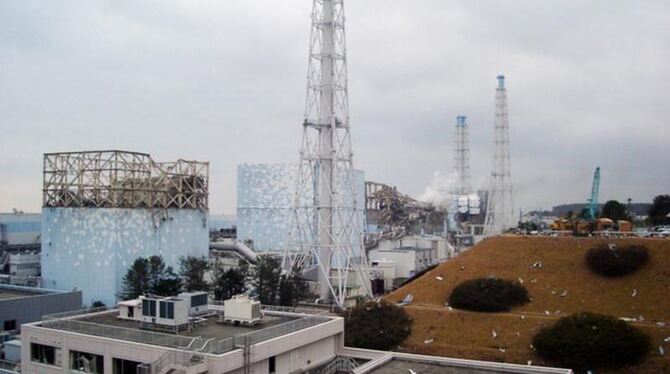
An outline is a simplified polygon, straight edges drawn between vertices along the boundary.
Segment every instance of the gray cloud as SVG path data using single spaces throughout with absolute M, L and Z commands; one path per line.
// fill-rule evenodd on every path
M 347 2 L 350 98 L 356 166 L 366 170 L 369 179 L 396 185 L 412 195 L 421 195 L 437 170 L 447 176 L 452 170 L 452 137 L 455 115 L 467 114 L 471 128 L 473 183 L 483 188 L 490 172 L 493 137 L 493 99 L 496 74 L 503 72 L 508 78 L 513 171 L 517 201 L 523 209 L 548 207 L 555 203 L 585 200 L 594 166 L 603 167 L 602 197 L 646 201 L 670 187 L 667 163 L 670 106 L 664 90 L 670 78 L 670 4 L 662 0 L 641 2 L 617 1 L 437 1 L 369 0 Z M 0 209 L 39 210 L 42 152 L 102 148 L 118 148 L 149 152 L 158 159 L 191 158 L 212 161 L 211 211 L 234 212 L 237 163 L 296 161 L 303 111 L 310 1 L 295 0 L 276 3 L 258 0 L 210 1 L 66 1 L 0 1 Z

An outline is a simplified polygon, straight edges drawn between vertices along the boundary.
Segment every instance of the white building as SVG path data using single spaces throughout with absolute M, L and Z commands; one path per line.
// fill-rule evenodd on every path
M 429 267 L 438 263 L 437 250 L 429 248 L 403 247 L 394 249 L 378 249 L 369 251 L 369 260 L 373 267 L 375 263 L 393 262 L 395 266 L 395 278 L 409 278 Z
M 367 374 L 409 373 L 412 368 L 422 370 L 417 372 L 455 372 L 470 373 L 477 372 L 498 373 L 571 373 L 571 370 L 435 357 L 349 348 L 344 347 L 344 322 L 341 317 L 275 307 L 271 309 L 265 307 L 261 324 L 254 326 L 240 326 L 217 323 L 215 315 L 188 331 L 177 335 L 140 330 L 139 322 L 118 319 L 116 311 L 99 312 L 65 317 L 54 317 L 22 326 L 21 372 L 47 374 L 65 373 L 162 374 L 177 372 L 186 374 L 261 373 L 344 373 Z

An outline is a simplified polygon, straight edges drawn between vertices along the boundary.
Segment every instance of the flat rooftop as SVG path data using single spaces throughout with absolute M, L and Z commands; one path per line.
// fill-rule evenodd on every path
M 173 335 L 188 337 L 202 337 L 206 339 L 214 338 L 219 340 L 245 334 L 277 325 L 293 320 L 298 318 L 272 315 L 265 315 L 259 323 L 251 326 L 247 326 L 218 323 L 218 317 L 216 315 L 207 317 L 206 321 L 198 324 L 190 331 L 184 331 Z M 99 325 L 144 331 L 159 332 L 159 331 L 140 329 L 140 322 L 121 319 L 117 318 L 118 312 L 114 311 L 102 314 L 96 314 L 75 319 L 78 321 L 93 323 Z
M 443 362 L 422 362 L 411 360 L 407 360 L 400 358 L 394 358 L 381 366 L 371 370 L 368 374 L 407 374 L 411 373 L 422 374 L 500 374 L 513 372 L 508 369 L 497 369 L 493 367 L 489 368 L 474 367 L 470 368 L 459 365 L 458 366 Z M 569 370 L 563 370 L 560 369 L 550 372 L 569 372 Z M 540 371 L 544 368 L 538 368 L 537 372 L 549 372 L 551 371 Z M 534 372 L 532 367 L 528 367 L 528 372 Z
M 35 293 L 28 292 L 17 290 L 9 290 L 1 288 L 0 289 L 0 301 L 5 301 L 3 300 L 22 298 L 34 296 L 37 294 Z

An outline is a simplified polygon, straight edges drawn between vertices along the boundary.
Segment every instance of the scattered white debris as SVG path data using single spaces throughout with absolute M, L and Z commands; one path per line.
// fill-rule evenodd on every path
M 663 327 L 667 324 L 664 322 L 657 322 L 656 324 L 661 327 Z
M 550 315 L 550 312 L 547 310 L 545 310 L 545 315 Z
M 530 344 L 530 348 L 533 350 L 535 350 L 535 348 L 533 344 Z
M 556 295 L 558 293 L 554 290 L 552 290 L 551 293 L 552 295 Z
M 450 306 L 448 306 L 448 310 L 451 311 L 453 311 L 453 308 Z
M 621 317 L 618 319 L 626 322 L 635 322 L 636 320 L 635 318 L 625 317 Z
M 416 372 L 414 370 L 410 369 L 408 369 L 409 374 L 416 374 Z
M 506 349 L 505 348 L 499 348 L 499 351 L 504 352 L 502 353 L 506 352 Z
M 432 337 L 431 339 L 425 340 L 424 339 L 424 344 L 431 344 L 435 341 L 434 340 Z
M 528 360 L 527 363 L 528 366 L 531 366 L 532 365 L 532 361 L 530 360 Z
M 557 310 L 553 313 L 557 315 L 561 314 L 561 311 L 560 310 Z
M 404 305 L 411 304 L 413 300 L 413 295 L 411 294 L 407 294 L 404 298 L 401 303 L 401 305 Z
M 664 342 L 670 342 L 670 337 L 666 337 L 664 340 Z
M 516 333 L 517 337 L 520 337 L 520 332 L 517 331 Z
M 444 280 L 442 279 L 444 278 L 440 276 L 436 276 L 436 279 L 440 281 Z
M 518 282 L 521 284 L 525 283 L 524 282 L 522 278 L 518 278 Z
M 661 346 L 658 347 L 658 348 L 660 355 L 665 355 L 665 351 L 663 347 Z
M 568 292 L 567 290 L 563 290 L 559 296 L 562 297 L 563 297 L 567 296 Z
M 643 316 L 641 314 L 638 318 L 638 322 L 639 321 L 641 322 L 645 320 Z
M 495 339 L 498 335 L 498 333 L 494 330 L 492 330 L 491 333 L 493 339 Z
M 636 297 L 637 293 L 637 289 L 634 289 L 631 296 L 634 297 Z
M 543 264 L 541 261 L 537 261 L 531 265 L 531 268 L 540 268 L 544 265 Z
M 610 250 L 615 250 L 617 248 L 616 244 L 611 243 L 608 245 Z
M 523 320 L 525 320 L 525 315 L 521 315 L 520 319 L 521 318 Z
M 538 281 L 536 279 L 532 279 L 531 282 L 533 284 L 534 284 Z
M 462 265 L 460 267 L 461 272 L 462 271 L 466 268 Z

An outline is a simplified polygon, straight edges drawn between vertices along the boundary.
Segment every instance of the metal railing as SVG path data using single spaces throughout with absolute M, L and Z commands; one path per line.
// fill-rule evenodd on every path
M 81 315 L 98 313 L 103 312 L 110 310 L 107 306 L 100 306 L 102 307 L 88 308 L 51 314 L 47 314 L 42 316 L 42 321 L 48 321 L 67 318 Z
M 321 316 L 309 316 L 303 318 L 294 320 L 281 324 L 273 326 L 246 334 L 235 336 L 234 339 L 235 346 L 242 346 L 245 344 L 253 345 L 263 341 L 272 339 L 284 335 L 288 334 L 329 321 L 329 318 Z
M 55 320 L 42 323 L 43 327 L 58 329 L 92 335 L 137 342 L 174 348 L 185 348 L 192 344 L 195 338 L 183 336 L 152 332 L 141 330 L 111 326 L 69 319 L 63 320 Z
M 4 360 L 0 360 L 0 373 L 6 372 L 19 373 L 20 371 L 20 364 L 18 363 Z

